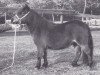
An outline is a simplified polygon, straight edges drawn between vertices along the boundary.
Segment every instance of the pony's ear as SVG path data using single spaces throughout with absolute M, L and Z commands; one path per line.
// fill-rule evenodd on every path
M 22 7 L 26 10 L 29 11 L 30 9 L 30 7 L 26 4 Z

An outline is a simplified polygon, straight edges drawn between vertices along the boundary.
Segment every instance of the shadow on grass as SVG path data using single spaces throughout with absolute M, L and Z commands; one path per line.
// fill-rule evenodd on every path
M 75 54 L 70 52 L 61 52 L 61 54 L 60 52 L 58 56 L 55 57 L 59 57 L 55 60 L 56 61 L 48 66 L 52 66 L 52 65 L 64 62 L 68 62 L 71 66 L 71 63 L 74 59 L 75 58 Z M 93 63 L 94 61 L 93 66 L 97 69 L 96 67 L 98 66 L 96 65 L 100 63 L 100 55 L 96 55 L 94 56 L 93 57 Z M 79 63 L 80 65 L 80 66 L 84 65 L 82 62 L 82 61 L 82 57 L 81 57 L 78 62 L 80 62 L 82 63 Z
M 48 57 L 48 61 L 49 61 L 48 64 L 49 62 L 49 67 L 53 67 L 53 65 L 64 62 L 68 62 L 70 64 L 74 58 L 75 56 L 76 55 L 70 52 L 64 51 L 65 52 L 60 52 L 56 51 L 58 52 L 54 51 L 55 53 L 53 54 L 56 54 L 51 57 Z M 27 52 L 29 53 L 22 55 L 24 56 L 20 56 L 17 52 L 15 59 L 15 65 L 17 66 L 18 65 L 22 65 L 26 63 L 26 62 L 31 60 L 32 59 L 37 60 L 36 57 L 36 52 Z M 6 54 L 6 57 L 4 54 L 3 53 L 1 58 L 0 56 L 0 60 L 2 57 L 2 60 L 0 62 L 0 70 L 1 70 L 11 65 L 12 61 L 11 57 L 12 59 L 11 55 L 9 59 L 8 57 L 7 59 L 7 55 L 8 56 L 11 54 Z M 96 63 L 100 63 L 100 56 L 94 56 L 94 58 L 96 62 Z M 51 61 L 49 60 L 51 59 L 55 59 L 56 60 Z M 57 58 L 58 59 L 56 59 L 56 58 Z M 36 64 L 36 63 L 35 62 L 35 64 Z M 32 65 L 32 67 L 33 67 L 33 66 Z
M 76 55 L 70 52 L 62 52 L 64 53 L 60 53 L 58 58 L 56 59 L 54 64 L 60 63 L 63 62 L 72 62 L 73 58 L 74 59 L 75 56 Z
M 14 31 L 9 31 L 1 33 L 0 32 L 0 37 L 9 36 L 14 36 Z M 30 35 L 28 31 L 17 31 L 17 36 L 23 36 Z
M 36 53 L 34 52 L 30 52 L 32 53 L 27 53 L 29 54 L 22 56 L 18 56 L 20 55 L 15 56 L 14 64 L 17 65 L 18 64 L 22 64 L 29 60 L 37 58 L 36 57 Z M 9 53 L 8 55 L 7 52 L 5 57 L 4 55 L 3 53 L 2 55 L 3 57 L 1 61 L 0 62 L 0 70 L 1 70 L 8 67 L 12 64 L 12 57 L 10 56 L 10 58 L 7 58 L 6 56 L 9 55 Z
M 64 62 L 70 62 L 73 58 L 74 57 L 72 53 L 68 52 L 63 52 L 59 53 L 59 51 L 55 52 L 57 51 L 54 51 L 55 56 L 54 54 L 52 57 L 48 57 L 49 68 L 50 67 L 51 67 L 56 64 Z M 37 56 L 36 52 L 31 52 L 27 53 L 25 52 L 24 54 L 24 52 L 20 54 L 22 55 L 18 54 L 20 52 L 16 53 L 15 58 L 14 64 L 16 65 L 20 65 L 18 64 L 22 65 L 26 62 L 31 60 L 32 59 L 37 60 L 36 57 L 37 57 L 36 54 Z M 0 55 L 1 56 L 0 59 L 2 59 L 0 62 L 0 70 L 1 70 L 11 65 L 12 63 L 12 56 L 11 55 L 13 54 L 9 53 L 5 53 L 7 54 L 3 53 L 5 54 Z M 51 63 L 50 59 L 54 59 L 56 60 L 53 60 Z M 59 57 L 58 58 L 58 56 L 59 56 Z M 56 59 L 56 58 L 57 58 L 58 59 Z M 36 64 L 36 63 L 35 62 L 35 64 Z

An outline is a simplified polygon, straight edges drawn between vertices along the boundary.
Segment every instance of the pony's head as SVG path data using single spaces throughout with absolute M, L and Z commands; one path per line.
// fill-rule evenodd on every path
M 26 23 L 27 22 L 26 18 L 27 19 L 30 13 L 30 7 L 26 4 L 24 5 L 17 11 L 15 15 L 12 19 L 12 21 L 11 19 L 12 23 Z

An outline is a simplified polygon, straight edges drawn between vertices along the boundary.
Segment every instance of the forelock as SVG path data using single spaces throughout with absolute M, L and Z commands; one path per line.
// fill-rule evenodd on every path
M 26 3 L 23 7 L 23 10 L 25 10 L 29 11 L 30 9 L 30 8 Z

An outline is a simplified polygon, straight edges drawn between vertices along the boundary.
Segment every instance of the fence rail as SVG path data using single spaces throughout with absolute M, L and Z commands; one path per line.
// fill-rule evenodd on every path
M 90 18 L 100 19 L 100 15 L 97 15 L 85 14 L 80 13 L 75 16 L 79 17 L 83 17 Z

